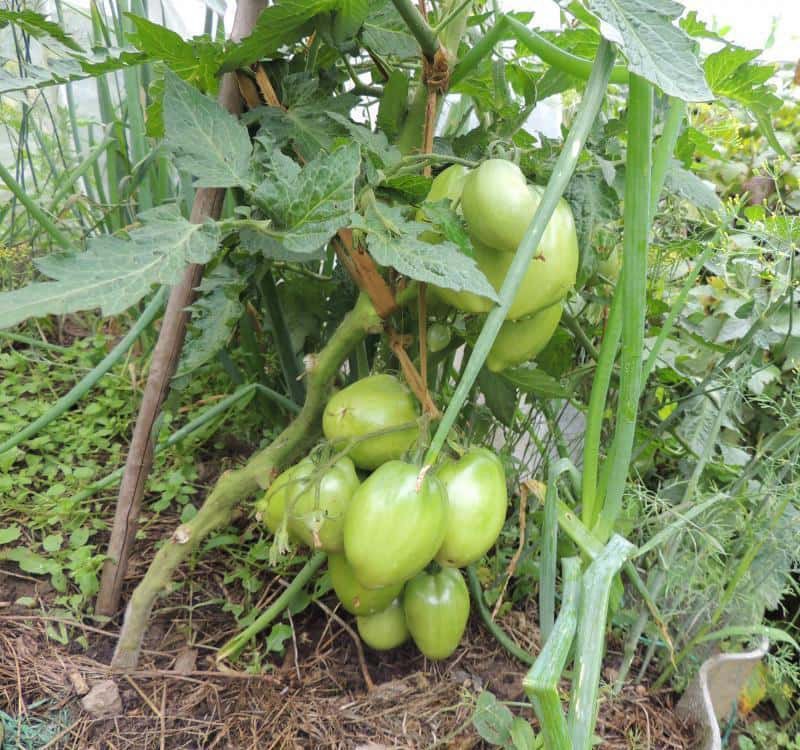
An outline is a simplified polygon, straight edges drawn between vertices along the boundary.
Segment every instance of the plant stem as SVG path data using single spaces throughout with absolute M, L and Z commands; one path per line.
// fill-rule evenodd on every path
M 316 359 L 308 374 L 306 399 L 301 411 L 273 443 L 253 456 L 244 467 L 223 474 L 193 519 L 177 528 L 158 551 L 147 572 L 135 590 L 128 606 L 112 663 L 115 668 L 131 669 L 136 665 L 149 616 L 156 598 L 168 584 L 174 571 L 198 546 L 208 533 L 229 520 L 236 504 L 259 490 L 268 488 L 278 470 L 302 448 L 315 433 L 315 428 L 327 398 L 330 384 L 345 359 L 366 334 L 380 326 L 381 320 L 367 297 L 362 293 L 353 309 L 344 319 Z
M 215 661 L 219 663 L 224 660 L 237 657 L 250 641 L 268 626 L 290 605 L 292 600 L 311 579 L 327 558 L 327 553 L 318 551 L 313 557 L 309 558 L 305 565 L 295 576 L 292 581 L 274 602 L 244 630 L 225 643 L 216 654 Z
M 451 87 L 455 86 L 469 74 L 497 43 L 511 36 L 521 42 L 546 63 L 562 72 L 584 80 L 588 79 L 593 69 L 593 61 L 572 54 L 562 49 L 511 16 L 501 14 L 492 28 L 467 52 L 454 69 L 451 78 Z M 609 79 L 611 83 L 623 84 L 628 82 L 627 68 L 620 65 L 613 68 Z
M 686 112 L 686 103 L 681 99 L 674 97 L 669 97 L 669 105 L 664 122 L 661 136 L 654 150 L 652 168 L 652 177 L 650 201 L 651 213 L 651 221 L 655 214 L 669 166 Z
M 15 197 L 26 209 L 32 218 L 44 229 L 54 242 L 67 251 L 74 253 L 75 249 L 69 238 L 58 228 L 53 220 L 38 204 L 14 178 L 1 162 L 0 164 L 0 178 Z
M 392 0 L 398 12 L 419 44 L 425 57 L 432 60 L 440 48 L 436 33 L 422 16 L 412 0 Z
M 488 315 L 463 374 L 436 432 L 425 457 L 425 465 L 434 463 L 483 365 L 539 244 L 549 221 L 571 177 L 604 98 L 615 55 L 612 45 L 604 40 L 600 43 L 594 67 L 576 118 L 562 149 L 536 212 L 514 257 L 499 294 L 500 302 Z
M 608 490 L 594 531 L 602 542 L 609 538 L 622 506 L 622 497 L 629 470 L 640 397 L 646 302 L 646 285 L 648 241 L 651 222 L 651 186 L 653 103 L 653 85 L 634 73 L 630 75 L 628 118 L 628 141 L 625 186 L 622 292 L 622 305 L 625 311 L 622 322 L 621 370 L 617 418 L 608 475 Z
M 89 373 L 66 394 L 56 401 L 46 412 L 20 432 L 0 444 L 0 455 L 33 436 L 64 413 L 88 393 L 105 374 L 120 360 L 142 333 L 152 322 L 163 306 L 167 296 L 167 287 L 162 287 L 155 295 L 132 328 L 119 342 Z
M 466 572 L 472 599 L 484 624 L 495 638 L 513 657 L 530 666 L 535 663 L 535 659 L 512 640 L 498 624 L 494 621 L 483 599 L 483 592 L 473 566 L 468 566 Z

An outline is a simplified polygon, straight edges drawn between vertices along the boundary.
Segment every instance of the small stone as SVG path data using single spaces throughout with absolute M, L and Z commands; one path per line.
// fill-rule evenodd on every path
M 113 680 L 108 679 L 96 683 L 82 699 L 81 703 L 84 709 L 93 716 L 97 718 L 115 716 L 122 713 L 122 703 L 118 688 Z
M 89 687 L 83 675 L 76 671 L 68 673 L 68 678 L 76 694 L 82 696 L 89 692 Z

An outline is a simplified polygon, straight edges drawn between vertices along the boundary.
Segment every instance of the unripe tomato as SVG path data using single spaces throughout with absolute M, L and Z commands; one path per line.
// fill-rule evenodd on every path
M 328 566 L 334 591 L 345 609 L 353 615 L 369 615 L 384 610 L 401 593 L 403 582 L 377 589 L 367 589 L 358 582 L 344 554 L 331 554 L 328 558 Z
M 339 443 L 371 433 L 413 422 L 410 427 L 359 441 L 349 453 L 350 458 L 360 469 L 375 469 L 387 461 L 401 458 L 417 439 L 420 430 L 416 424 L 417 413 L 415 400 L 407 387 L 391 375 L 383 374 L 366 377 L 357 381 L 334 395 L 329 401 L 323 413 L 323 431 L 327 439 Z
M 435 474 L 445 486 L 448 502 L 445 538 L 435 558 L 442 565 L 459 568 L 471 564 L 482 557 L 495 542 L 504 524 L 508 502 L 504 470 L 500 459 L 492 452 L 484 448 L 470 448 L 459 461 L 445 463 Z
M 455 203 L 462 195 L 465 179 L 470 170 L 461 164 L 454 164 L 439 173 L 433 180 L 428 194 L 425 201 L 431 203 L 447 199 L 449 199 L 451 203 Z
M 530 317 L 516 321 L 505 321 L 501 327 L 486 360 L 486 364 L 489 370 L 497 372 L 533 359 L 544 349 L 557 329 L 563 310 L 563 302 L 559 302 L 536 313 Z
M 462 574 L 455 568 L 443 568 L 435 574 L 421 573 L 407 583 L 404 591 L 403 600 L 407 627 L 417 647 L 428 658 L 438 660 L 447 658 L 454 652 L 462 637 L 468 620 L 470 606 L 468 590 Z
M 409 631 L 406 624 L 404 611 L 400 599 L 394 599 L 388 607 L 381 611 L 374 614 L 357 617 L 357 626 L 359 634 L 364 642 L 373 649 L 380 650 L 388 650 L 402 645 L 409 638 Z
M 470 235 L 484 245 L 505 252 L 515 252 L 538 206 L 538 199 L 528 188 L 526 177 L 515 163 L 501 159 L 489 159 L 481 164 L 466 177 L 461 197 L 461 206 Z
M 430 352 L 435 353 L 440 351 L 446 347 L 450 342 L 451 338 L 450 328 L 445 324 L 436 322 L 430 325 L 427 331 L 427 347 Z
M 346 457 L 339 460 L 319 477 L 311 478 L 318 468 L 310 458 L 306 458 L 277 477 L 266 494 L 267 508 L 265 521 L 274 534 L 280 525 L 284 514 L 288 514 L 288 527 L 292 536 L 311 547 L 331 552 L 341 551 L 343 547 L 343 531 L 345 511 L 359 483 L 352 461 Z
M 428 475 L 419 481 L 419 469 L 415 465 L 399 461 L 391 461 L 384 464 L 365 480 L 353 496 L 345 517 L 344 538 L 345 554 L 358 581 L 367 588 L 377 588 L 403 582 L 420 571 L 434 558 L 444 539 L 447 503 L 444 487 L 436 477 Z

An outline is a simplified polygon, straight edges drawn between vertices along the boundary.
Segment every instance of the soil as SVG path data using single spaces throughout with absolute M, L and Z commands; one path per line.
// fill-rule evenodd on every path
M 449 748 L 453 750 L 488 747 L 470 722 L 478 694 L 488 689 L 503 701 L 525 702 L 521 680 L 527 668 L 508 655 L 474 617 L 458 651 L 447 661 L 432 664 L 409 644 L 387 654 L 362 649 L 349 625 L 354 621 L 327 596 L 322 607 L 313 604 L 293 618 L 294 636 L 286 642 L 285 655 L 263 655 L 263 637 L 242 661 L 220 670 L 214 663 L 214 652 L 237 631 L 233 617 L 221 610 L 225 600 L 240 601 L 243 592 L 225 581 L 226 559 L 214 552 L 196 562 L 190 579 L 185 566 L 172 592 L 161 600 L 153 617 L 138 670 L 127 674 L 114 674 L 108 669 L 119 623 L 97 624 L 88 619 L 79 624 L 51 607 L 53 593 L 43 581 L 23 576 L 9 566 L 0 570 L 0 718 L 6 734 L 4 748 L 73 748 L 77 750 L 212 750 L 327 748 L 378 750 L 385 748 Z M 599 748 L 680 750 L 690 747 L 690 731 L 674 716 L 672 694 L 630 686 L 617 696 L 603 691 L 596 734 L 603 738 Z M 92 717 L 81 705 L 81 694 L 97 683 L 113 678 L 122 700 L 122 714 L 109 718 Z M 536 654 L 539 641 L 534 605 L 525 610 L 515 609 L 500 621 L 520 646 Z M 126 597 L 145 570 L 156 541 L 172 529 L 174 520 L 163 516 L 148 526 L 148 540 L 140 546 L 130 568 Z M 271 576 L 265 583 L 261 606 L 278 594 L 287 581 Z M 20 596 L 33 596 L 40 604 L 39 613 L 11 605 Z M 621 659 L 612 649 L 607 658 L 605 676 L 610 680 Z M 536 723 L 528 705 L 512 706 L 514 712 Z M 248 673 L 248 659 L 263 658 L 259 673 Z

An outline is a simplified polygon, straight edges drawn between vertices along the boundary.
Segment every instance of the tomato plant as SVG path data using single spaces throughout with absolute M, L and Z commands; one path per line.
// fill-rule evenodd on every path
M 331 576 L 332 586 L 343 607 L 353 615 L 369 615 L 383 610 L 401 593 L 403 582 L 381 588 L 375 588 L 369 589 L 360 584 L 344 554 L 331 554 L 328 559 L 328 566 Z

